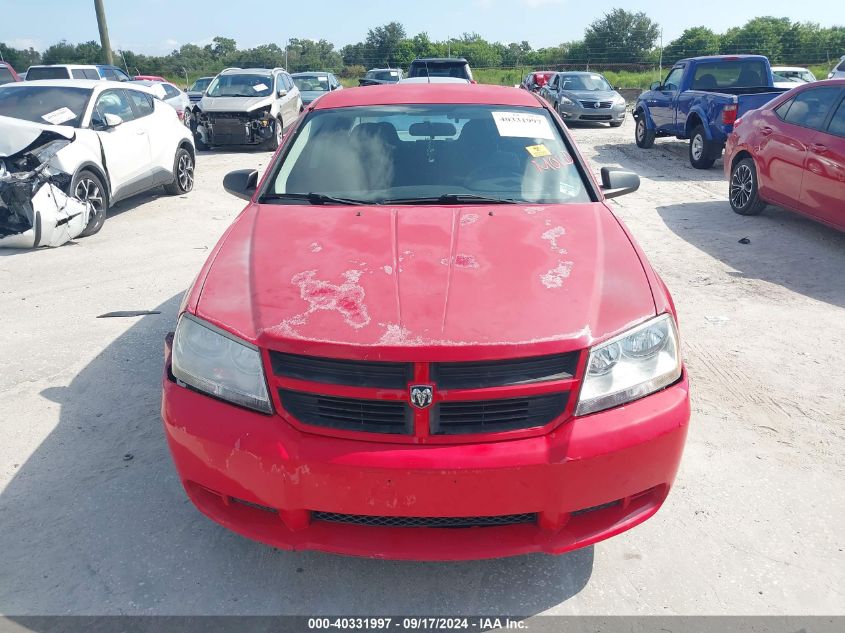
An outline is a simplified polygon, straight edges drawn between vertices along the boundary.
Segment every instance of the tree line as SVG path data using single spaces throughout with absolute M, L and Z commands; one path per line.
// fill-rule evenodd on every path
M 475 68 L 560 68 L 568 66 L 649 68 L 659 64 L 668 65 L 683 57 L 700 55 L 750 53 L 767 55 L 773 62 L 785 64 L 829 64 L 845 53 L 845 26 L 824 27 L 810 22 L 793 22 L 787 18 L 759 17 L 719 34 L 704 26 L 689 27 L 677 39 L 663 43 L 660 25 L 642 12 L 630 12 L 617 7 L 591 23 L 580 40 L 562 43 L 557 46 L 536 49 L 527 41 L 506 43 L 490 42 L 475 33 L 464 33 L 460 37 L 434 41 L 424 32 L 410 37 L 401 23 L 393 22 L 370 29 L 363 41 L 345 46 L 338 50 L 328 40 L 291 39 L 285 43 L 270 43 L 247 49 L 239 49 L 234 39 L 218 36 L 208 45 L 186 44 L 166 55 L 145 55 L 126 50 L 116 51 L 115 62 L 126 67 L 130 74 L 151 74 L 185 78 L 216 73 L 224 67 L 285 67 L 292 72 L 307 70 L 326 70 L 348 77 L 360 76 L 367 68 L 388 66 L 406 68 L 415 57 L 463 56 Z M 61 41 L 43 51 L 14 49 L 0 42 L 0 56 L 21 71 L 37 63 L 101 63 L 105 55 L 95 40 L 78 44 Z

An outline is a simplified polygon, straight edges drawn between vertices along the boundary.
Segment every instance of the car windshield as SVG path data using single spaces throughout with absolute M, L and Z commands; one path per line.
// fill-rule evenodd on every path
M 78 128 L 92 89 L 72 87 L 30 86 L 16 84 L 0 87 L 0 115 L 44 124 L 66 125 Z
M 432 62 L 415 62 L 412 67 L 409 73 L 410 77 L 442 77 L 465 78 L 467 74 L 465 70 L 465 64 L 462 62 L 458 63 L 454 62 Z
M 212 78 L 203 78 L 195 81 L 193 85 L 191 86 L 190 91 L 195 92 L 204 92 L 208 87 L 212 80 Z
M 561 90 L 587 91 L 611 91 L 612 87 L 602 75 L 594 74 L 589 75 L 561 75 Z
M 206 94 L 210 97 L 262 97 L 271 95 L 273 79 L 270 75 L 248 74 L 227 74 L 217 76 L 211 83 Z
M 809 70 L 778 70 L 773 73 L 787 80 L 796 80 L 799 82 L 811 82 L 816 80 Z
M 294 76 L 293 80 L 298 89 L 302 92 L 327 92 L 329 88 L 328 76 L 312 75 L 310 76 Z
M 366 78 L 371 79 L 383 81 L 399 81 L 399 74 L 397 70 L 384 70 L 382 71 L 368 71 L 366 74 Z
M 483 105 L 436 105 L 417 105 L 352 107 L 314 111 L 299 129 L 261 197 L 262 202 L 302 204 L 303 197 L 316 204 L 314 194 L 369 204 L 508 202 L 557 203 L 590 201 L 590 194 L 570 149 L 547 111 L 539 108 Z
M 64 67 L 36 67 L 34 68 L 30 68 L 27 74 L 27 80 L 31 81 L 36 80 L 61 79 L 68 79 L 70 76 L 68 69 Z

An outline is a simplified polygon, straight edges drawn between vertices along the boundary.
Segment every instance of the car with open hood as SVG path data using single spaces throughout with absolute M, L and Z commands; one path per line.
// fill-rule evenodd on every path
M 652 517 L 668 496 L 681 456 L 691 410 L 675 311 L 668 291 L 607 200 L 638 189 L 637 175 L 603 168 L 599 184 L 559 117 L 535 95 L 513 88 L 459 84 L 402 84 L 331 92 L 308 106 L 261 178 L 254 169 L 227 174 L 223 187 L 249 202 L 212 251 L 180 306 L 175 332 L 166 339 L 162 411 L 165 433 L 181 481 L 192 502 L 210 518 L 245 536 L 285 549 L 311 549 L 382 558 L 469 559 L 539 552 L 560 553 L 616 535 Z
M 267 69 L 257 68 L 228 68 L 215 77 L 194 109 L 194 124 L 197 149 L 208 149 L 215 146 L 232 146 L 263 145 L 274 151 L 279 146 L 285 130 L 296 120 L 303 107 L 301 95 L 289 74 L 282 68 Z
M 623 124 L 627 112 L 625 99 L 615 90 L 603 75 L 592 72 L 573 72 L 558 72 L 539 89 L 539 93 L 566 122 L 607 122 L 612 127 L 618 127 Z
M 126 82 L 112 82 L 97 80 L 42 80 L 0 85 L 0 137 L 9 140 L 4 152 L 8 158 L 15 156 L 23 160 L 5 160 L 5 171 L 25 173 L 39 168 L 66 175 L 66 181 L 61 184 L 65 193 L 90 204 L 93 210 L 80 238 L 94 234 L 102 228 L 109 208 L 119 201 L 139 193 L 161 186 L 173 195 L 191 192 L 194 175 L 194 146 L 190 133 L 179 120 L 173 108 L 156 99 L 147 87 Z M 51 151 L 32 152 L 34 148 L 15 139 L 28 139 L 34 143 L 49 142 Z M 8 206 L 10 213 L 16 214 L 19 204 Z

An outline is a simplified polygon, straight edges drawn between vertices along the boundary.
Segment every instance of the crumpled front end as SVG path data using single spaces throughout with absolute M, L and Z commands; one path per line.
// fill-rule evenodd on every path
M 10 133 L 9 138 L 17 138 L 24 146 L 13 153 L 0 152 L 0 248 L 33 248 L 41 246 L 59 246 L 79 236 L 87 226 L 92 210 L 90 204 L 67 195 L 72 176 L 50 167 L 50 162 L 57 152 L 75 139 L 57 131 L 44 130 L 34 135 L 34 130 L 25 129 Z
M 196 132 L 206 145 L 256 145 L 266 143 L 274 136 L 276 121 L 271 114 L 269 106 L 246 112 L 225 112 L 196 110 Z

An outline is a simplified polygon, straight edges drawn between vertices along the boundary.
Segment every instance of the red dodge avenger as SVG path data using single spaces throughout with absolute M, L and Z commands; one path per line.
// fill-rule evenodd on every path
M 618 534 L 652 517 L 667 497 L 681 458 L 690 415 L 688 382 L 681 356 L 675 309 L 665 286 L 605 199 L 636 190 L 637 175 L 604 169 L 597 183 L 558 116 L 533 94 L 518 89 L 448 84 L 349 89 L 327 94 L 309 107 L 287 136 L 259 184 L 257 171 L 231 172 L 224 188 L 250 202 L 221 239 L 184 298 L 175 333 L 167 338 L 162 410 L 167 439 L 180 477 L 191 500 L 207 517 L 245 536 L 283 549 L 308 549 L 382 558 L 429 560 L 471 559 L 539 552 L 559 554 Z

